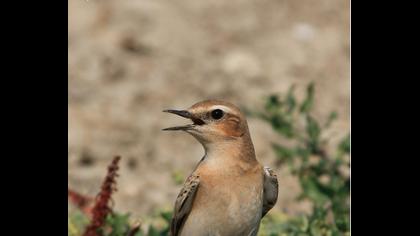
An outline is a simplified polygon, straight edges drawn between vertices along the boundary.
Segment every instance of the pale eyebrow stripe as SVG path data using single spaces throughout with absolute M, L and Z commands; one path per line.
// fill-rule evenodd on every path
M 215 105 L 211 107 L 211 110 L 218 109 L 220 109 L 228 113 L 233 113 L 233 111 L 229 108 L 225 106 L 221 105 Z

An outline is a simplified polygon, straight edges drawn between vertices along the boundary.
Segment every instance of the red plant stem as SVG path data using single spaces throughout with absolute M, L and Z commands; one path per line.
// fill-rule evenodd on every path
M 113 159 L 112 163 L 108 166 L 108 172 L 102 185 L 101 190 L 97 196 L 95 200 L 95 204 L 92 209 L 92 218 L 90 223 L 84 232 L 83 236 L 99 236 L 98 230 L 104 223 L 107 216 L 111 211 L 109 204 L 113 192 L 116 191 L 116 184 L 115 179 L 118 175 L 117 176 L 118 164 L 120 157 L 118 156 Z

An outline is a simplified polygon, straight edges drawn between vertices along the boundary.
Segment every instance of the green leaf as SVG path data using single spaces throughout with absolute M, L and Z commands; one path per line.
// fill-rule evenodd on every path
M 308 230 L 309 226 L 309 221 L 307 217 L 305 216 L 303 217 L 302 218 L 302 223 L 301 228 L 300 226 L 301 231 L 306 232 Z
M 168 223 L 170 223 L 172 218 L 172 212 L 168 211 L 162 211 L 160 214 L 163 219 Z
M 340 142 L 339 146 L 339 150 L 340 152 L 349 154 L 350 152 L 350 134 L 349 134 Z
M 307 115 L 306 118 L 307 123 L 306 125 L 306 129 L 307 135 L 308 133 L 310 147 L 313 153 L 316 153 L 319 149 L 318 145 L 319 143 L 319 138 L 321 131 L 318 122 L 313 118 L 309 115 Z
M 289 89 L 286 96 L 287 113 L 289 113 L 293 112 L 296 106 L 296 99 L 294 95 L 294 90 L 295 86 L 293 84 Z
M 296 155 L 297 155 L 303 158 L 303 159 L 307 159 L 311 153 L 310 150 L 309 150 L 305 147 L 297 147 L 295 150 Z
M 68 226 L 69 236 L 77 235 L 84 231 L 85 227 L 89 224 L 89 218 L 83 213 L 79 210 L 75 209 L 71 211 L 68 217 Z
M 281 107 L 281 102 L 278 97 L 279 96 L 274 95 L 271 95 L 267 100 L 266 105 L 265 107 L 267 111 L 271 112 L 275 112 L 277 110 Z
M 310 231 L 311 235 L 324 236 L 332 236 L 332 229 L 321 219 L 316 219 L 318 220 L 314 220 L 310 227 Z
M 125 214 L 113 213 L 109 215 L 108 214 L 106 222 L 107 224 L 111 229 L 110 235 L 109 233 L 108 236 L 119 236 L 127 234 L 130 228 L 129 221 L 129 214 Z
M 312 201 L 315 206 L 321 206 L 328 200 L 328 196 L 323 193 L 319 188 L 318 178 L 314 177 L 302 177 L 301 176 L 300 181 L 303 191 L 303 196 L 308 198 Z
M 295 151 L 293 149 L 289 148 L 286 147 L 278 144 L 274 144 L 272 145 L 274 150 L 279 157 L 279 158 L 284 159 L 288 159 L 292 158 L 295 154 Z
M 160 236 L 160 234 L 158 230 L 153 227 L 152 224 L 149 228 L 148 232 L 148 236 Z
M 311 109 L 313 105 L 314 95 L 314 83 L 312 82 L 307 86 L 306 97 L 302 103 L 300 107 L 300 112 L 303 113 L 308 113 Z
M 334 111 L 330 113 L 328 117 L 327 121 L 324 127 L 326 128 L 330 127 L 331 123 L 338 118 L 338 116 L 337 112 Z
M 350 230 L 349 218 L 348 218 L 346 214 L 345 216 L 341 217 L 337 217 L 335 220 L 336 225 L 339 230 L 343 232 L 346 232 Z
M 143 232 L 140 230 L 138 232 L 133 235 L 135 236 L 144 236 Z
M 293 127 L 291 123 L 286 120 L 285 117 L 278 115 L 276 115 L 270 118 L 272 119 L 270 120 L 271 124 L 274 129 L 274 130 L 288 138 L 292 138 L 294 135 Z
M 172 174 L 172 178 L 175 183 L 175 184 L 179 185 L 183 183 L 184 181 L 184 174 L 180 171 L 173 171 Z

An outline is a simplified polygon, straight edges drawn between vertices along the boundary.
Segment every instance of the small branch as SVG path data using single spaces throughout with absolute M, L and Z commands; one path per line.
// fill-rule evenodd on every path
M 140 223 L 136 223 L 133 228 L 132 227 L 127 235 L 128 236 L 134 236 L 140 229 Z
M 93 198 L 88 196 L 83 195 L 74 191 L 69 188 L 68 189 L 68 198 L 72 204 L 73 204 L 79 209 L 83 212 L 88 215 L 92 212 L 90 212 L 91 209 L 89 205 L 93 202 Z

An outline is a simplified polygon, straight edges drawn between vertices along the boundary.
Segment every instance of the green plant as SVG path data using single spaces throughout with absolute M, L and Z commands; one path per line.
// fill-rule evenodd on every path
M 299 103 L 294 94 L 294 86 L 291 86 L 286 95 L 282 96 L 273 95 L 267 98 L 263 112 L 252 113 L 270 124 L 273 129 L 280 135 L 291 141 L 295 145 L 287 146 L 274 142 L 272 146 L 278 159 L 278 165 L 286 164 L 292 174 L 298 177 L 302 191 L 297 200 L 309 200 L 312 204 L 312 214 L 290 219 L 277 228 L 278 232 L 283 232 L 287 235 L 348 235 L 350 228 L 349 211 L 350 177 L 347 171 L 350 167 L 349 159 L 350 149 L 350 137 L 349 133 L 340 143 L 332 155 L 325 150 L 329 140 L 321 139 L 323 130 L 329 127 L 332 122 L 337 118 L 337 113 L 331 112 L 325 124 L 321 125 L 311 113 L 314 102 L 314 84 L 310 83 L 306 90 L 306 96 L 303 101 Z

